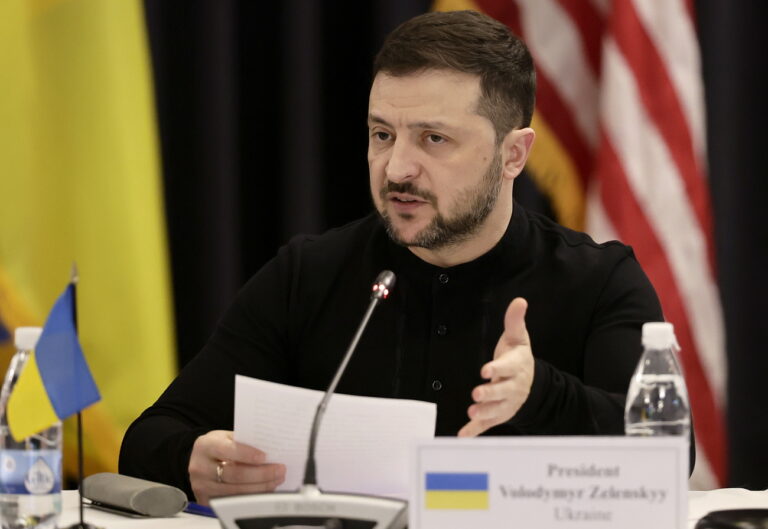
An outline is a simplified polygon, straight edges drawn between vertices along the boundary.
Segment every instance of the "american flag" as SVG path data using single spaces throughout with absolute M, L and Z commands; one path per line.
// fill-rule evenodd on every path
M 508 25 L 528 46 L 536 62 L 538 86 L 534 127 L 538 136 L 527 167 L 536 182 L 549 197 L 559 221 L 572 228 L 585 230 L 597 240 L 618 239 L 631 245 L 659 295 L 667 321 L 674 323 L 691 402 L 697 441 L 697 462 L 690 488 L 713 488 L 726 483 L 726 442 L 724 422 L 726 367 L 724 348 L 724 327 L 714 268 L 714 254 L 709 193 L 706 177 L 705 117 L 699 51 L 692 0 L 440 0 L 434 6 L 437 10 L 477 9 Z

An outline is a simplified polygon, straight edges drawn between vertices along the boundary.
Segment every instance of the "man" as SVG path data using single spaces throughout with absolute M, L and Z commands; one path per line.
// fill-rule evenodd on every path
M 367 303 L 370 285 L 381 269 L 392 269 L 399 279 L 391 297 L 374 316 L 338 388 L 343 393 L 433 401 L 438 404 L 437 435 L 622 434 L 624 394 L 640 353 L 640 328 L 643 322 L 663 320 L 657 297 L 629 248 L 617 242 L 598 245 L 585 235 L 561 227 L 514 204 L 511 190 L 528 157 L 536 135 L 529 126 L 534 103 L 535 77 L 531 58 L 524 44 L 499 23 L 474 11 L 426 14 L 404 23 L 390 35 L 376 59 L 368 113 L 370 186 L 376 214 L 320 236 L 295 238 L 246 284 L 208 343 L 161 397 L 128 430 L 121 453 L 121 472 L 178 485 L 204 504 L 213 496 L 273 490 L 284 478 L 285 468 L 257 449 L 232 441 L 234 374 L 240 374 L 316 389 L 326 389 Z

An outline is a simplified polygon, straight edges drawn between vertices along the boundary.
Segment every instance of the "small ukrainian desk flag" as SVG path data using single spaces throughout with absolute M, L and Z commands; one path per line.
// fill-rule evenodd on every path
M 448 473 L 428 472 L 425 476 L 426 481 L 425 502 L 425 508 L 430 509 L 488 510 L 489 506 L 489 500 L 488 473 Z
M 8 402 L 8 425 L 15 440 L 20 441 L 51 426 L 100 400 L 100 395 L 86 362 L 78 338 L 75 322 L 75 283 L 70 283 L 62 295 L 58 298 L 49 314 L 35 350 L 30 356 L 20 375 Z

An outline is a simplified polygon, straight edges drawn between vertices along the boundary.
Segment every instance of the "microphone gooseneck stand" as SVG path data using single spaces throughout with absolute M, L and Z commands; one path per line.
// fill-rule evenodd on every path
M 380 301 L 386 299 L 395 283 L 395 274 L 388 270 L 380 272 L 373 285 L 370 303 L 337 371 L 316 410 L 310 437 L 303 484 L 298 492 L 265 493 L 217 498 L 211 500 L 211 505 L 225 529 L 276 529 L 294 526 L 313 527 L 320 529 L 405 529 L 407 522 L 407 501 L 368 495 L 324 493 L 317 486 L 315 455 L 317 438 L 322 420 L 329 401 L 351 358 L 374 310 Z

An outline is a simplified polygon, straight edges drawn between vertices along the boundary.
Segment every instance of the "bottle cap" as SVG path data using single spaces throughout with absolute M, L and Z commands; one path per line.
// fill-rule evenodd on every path
M 664 349 L 672 347 L 678 350 L 679 346 L 675 337 L 673 324 L 666 322 L 651 322 L 643 324 L 642 330 L 642 344 L 644 348 L 651 349 Z
M 33 350 L 35 347 L 42 332 L 42 327 L 19 327 L 15 329 L 15 346 L 17 350 Z

